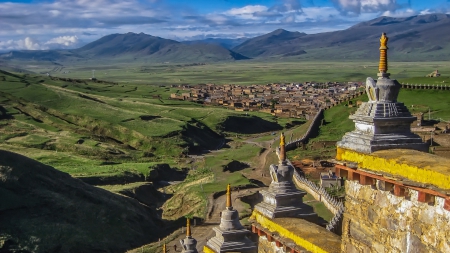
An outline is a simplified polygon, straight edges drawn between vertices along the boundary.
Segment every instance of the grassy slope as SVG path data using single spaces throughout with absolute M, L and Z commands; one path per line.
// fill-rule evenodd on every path
M 156 229 L 162 227 L 155 211 L 130 198 L 113 194 L 102 189 L 88 185 L 61 172 L 20 155 L 0 150 L 0 174 L 2 178 L 0 193 L 2 200 L 0 207 L 2 214 L 0 221 L 0 244 L 3 252 L 89 252 L 96 251 L 121 252 L 155 240 L 161 236 L 162 231 Z
M 252 183 L 243 175 L 250 172 L 251 168 L 257 166 L 257 155 L 261 152 L 261 148 L 251 144 L 247 144 L 239 141 L 229 143 L 230 147 L 207 156 L 193 165 L 196 169 L 191 172 L 187 179 L 183 183 L 170 187 L 168 191 L 176 192 L 175 196 L 163 205 L 164 210 L 163 217 L 170 219 L 177 218 L 189 214 L 199 216 L 204 216 L 206 209 L 206 197 L 215 192 L 224 191 L 228 183 L 234 186 L 244 186 Z M 249 168 L 238 171 L 232 173 L 223 171 L 223 166 L 235 160 L 249 164 Z M 191 200 L 189 203 L 189 208 L 186 208 L 186 199 Z M 195 199 L 195 203 L 191 202 Z
M 0 103 L 11 119 L 0 121 L 0 130 L 1 148 L 18 152 L 77 176 L 117 174 L 126 170 L 144 174 L 148 173 L 148 167 L 156 162 L 167 162 L 173 165 L 177 163 L 177 158 L 188 146 L 214 150 L 221 141 L 221 137 L 217 134 L 220 123 L 230 116 L 234 117 L 244 115 L 244 113 L 212 107 L 205 107 L 198 104 L 182 101 L 167 100 L 171 92 L 177 92 L 177 89 L 147 85 L 136 85 L 86 82 L 78 83 L 51 80 L 47 77 L 3 74 L 4 79 L 1 83 Z M 277 124 L 273 116 L 261 113 L 249 113 L 263 120 Z M 112 160 L 122 164 L 111 166 L 103 166 L 102 162 Z M 263 127 L 255 126 L 255 131 L 265 131 Z M 151 116 L 150 119 L 141 119 L 141 116 Z M 284 120 L 279 123 L 284 125 L 290 122 Z M 76 144 L 80 139 L 85 141 L 81 144 Z M 160 95 L 161 99 L 152 97 Z

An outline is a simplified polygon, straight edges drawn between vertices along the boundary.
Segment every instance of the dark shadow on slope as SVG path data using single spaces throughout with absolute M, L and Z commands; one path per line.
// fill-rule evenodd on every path
M 204 124 L 200 122 L 195 120 L 191 120 L 184 126 L 180 136 L 188 143 L 189 154 L 201 154 L 206 152 L 210 150 L 215 150 L 220 148 L 224 145 L 225 141 L 221 136 L 212 130 Z
M 244 163 L 234 160 L 227 164 L 222 166 L 223 168 L 223 172 L 227 171 L 232 172 L 234 172 L 242 170 L 251 167 L 248 164 Z
M 78 94 L 79 97 L 90 100 L 101 103 L 105 104 L 106 103 L 96 98 L 92 97 L 82 94 Z
M 163 163 L 161 164 L 156 164 L 149 167 L 149 173 L 146 179 L 146 181 L 156 182 L 159 181 L 182 181 L 186 178 L 187 174 L 187 169 L 185 169 L 179 170 L 175 168 L 171 168 L 168 164 Z
M 258 117 L 254 116 L 229 116 L 218 126 L 224 130 L 222 131 L 243 134 L 251 134 L 262 133 L 272 131 L 277 131 L 282 129 L 282 126 L 274 122 L 268 121 Z
M 142 115 L 140 116 L 139 116 L 141 120 L 148 121 L 152 121 L 150 120 L 161 118 L 161 116 L 147 115 Z
M 10 240 L 9 244 L 0 246 L 0 252 L 24 252 L 18 250 L 26 248 L 31 249 L 36 252 L 122 252 L 155 241 L 167 232 L 162 221 L 158 219 L 156 211 L 131 198 L 125 197 L 87 184 L 51 167 L 12 152 L 0 151 L 0 176 L 3 180 L 0 186 L 0 195 L 2 200 L 0 204 L 0 229 L 5 240 Z M 29 240 L 34 237 L 40 240 Z
M 4 107 L 0 105 L 0 120 L 5 119 L 14 119 L 14 117 L 10 114 L 8 114 L 8 112 Z

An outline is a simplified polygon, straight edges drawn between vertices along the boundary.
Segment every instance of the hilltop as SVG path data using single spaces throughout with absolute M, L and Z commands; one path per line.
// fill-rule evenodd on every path
M 298 51 L 303 51 L 302 49 L 292 48 L 296 46 L 289 42 L 308 35 L 307 34 L 298 32 L 293 32 L 287 31 L 283 29 L 278 29 L 273 32 L 250 39 L 246 41 L 238 46 L 233 48 L 236 52 L 252 57 L 265 57 L 274 55 L 278 55 L 291 54 Z
M 0 150 L 0 195 L 2 200 L 0 206 L 0 252 L 123 252 L 128 249 L 156 240 L 160 235 L 162 223 L 157 218 L 155 211 L 133 199 L 113 193 L 84 183 L 80 180 L 72 178 L 70 175 L 16 153 Z

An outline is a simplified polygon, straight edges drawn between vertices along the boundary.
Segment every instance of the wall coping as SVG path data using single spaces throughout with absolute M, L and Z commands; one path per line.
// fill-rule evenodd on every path
M 315 224 L 299 218 L 279 218 L 269 219 L 257 211 L 254 210 L 250 219 L 272 232 L 276 232 L 282 237 L 292 240 L 295 244 L 313 253 L 336 253 L 341 252 L 341 237 Z
M 337 151 L 336 160 L 344 162 L 350 162 L 357 163 L 358 167 L 359 168 L 381 173 L 387 173 L 394 177 L 401 177 L 416 182 L 424 184 L 424 188 L 428 185 L 432 185 L 441 189 L 450 190 L 450 159 L 445 158 L 430 154 L 414 150 L 398 149 L 394 149 L 378 151 L 370 154 L 366 154 L 351 150 L 337 147 Z

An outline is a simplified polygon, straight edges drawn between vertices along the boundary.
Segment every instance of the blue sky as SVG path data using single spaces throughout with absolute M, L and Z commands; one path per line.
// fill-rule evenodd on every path
M 345 29 L 357 23 L 382 16 L 401 17 L 433 13 L 450 13 L 450 0 L 42 0 L 29 0 L 7 1 L 0 0 L 0 51 L 23 49 L 33 50 L 40 49 L 75 48 L 112 33 L 141 32 L 170 39 L 181 40 L 203 39 L 208 37 L 225 38 L 253 37 L 281 28 L 291 31 L 298 31 L 308 33 L 317 33 Z

